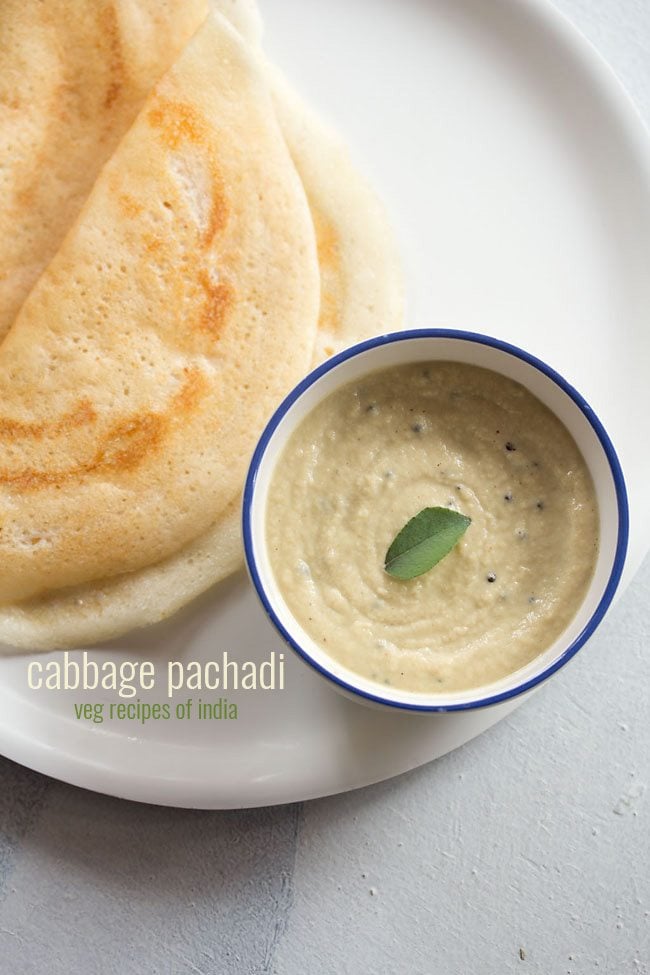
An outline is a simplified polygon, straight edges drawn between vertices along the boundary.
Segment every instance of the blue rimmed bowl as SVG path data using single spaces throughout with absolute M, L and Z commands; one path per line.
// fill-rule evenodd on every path
M 243 532 L 246 560 L 251 579 L 268 616 L 292 649 L 341 692 L 367 704 L 417 711 L 453 711 L 483 707 L 502 702 L 534 688 L 564 666 L 588 640 L 604 617 L 617 589 L 626 556 L 628 533 L 628 506 L 624 479 L 614 447 L 601 422 L 581 395 L 555 370 L 523 350 L 502 341 L 476 333 L 438 329 L 425 329 L 387 334 L 349 348 L 314 370 L 287 396 L 271 418 L 253 455 L 245 486 L 243 505 Z M 307 634 L 286 604 L 271 567 L 266 537 L 266 510 L 270 483 L 284 448 L 296 428 L 317 405 L 338 388 L 379 370 L 420 361 L 451 360 L 492 370 L 522 384 L 561 420 L 577 443 L 593 479 L 599 509 L 600 545 L 594 573 L 585 597 L 574 618 L 557 640 L 521 669 L 495 682 L 457 692 L 420 693 L 387 687 L 359 675 L 332 658 L 324 647 Z

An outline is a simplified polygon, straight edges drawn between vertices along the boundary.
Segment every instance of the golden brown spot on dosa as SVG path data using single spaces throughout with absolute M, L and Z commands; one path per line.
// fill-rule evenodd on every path
M 67 432 L 82 425 L 93 422 L 96 418 L 96 414 L 89 400 L 81 399 L 75 408 L 57 419 L 42 421 L 37 423 L 20 421 L 0 416 L 0 437 L 10 440 L 14 439 L 30 437 L 39 439 L 48 436 Z
M 341 260 L 339 240 L 335 226 L 316 206 L 312 206 L 312 214 L 316 238 L 318 258 L 321 274 L 321 300 L 318 325 L 319 329 L 334 332 L 338 329 L 341 318 L 341 296 L 340 292 L 341 272 Z
M 23 107 L 22 103 L 19 96 L 14 94 L 2 93 L 0 96 L 0 104 L 13 111 L 20 111 Z
M 173 414 L 172 418 L 174 422 L 178 422 L 179 418 L 184 417 L 197 408 L 201 399 L 209 390 L 209 384 L 205 375 L 198 369 L 184 368 L 185 380 L 180 390 L 175 394 L 172 404 Z
M 140 202 L 130 195 L 125 193 L 121 193 L 118 198 L 118 202 L 121 210 L 124 215 L 131 218 L 139 216 L 142 212 L 144 208 Z
M 119 96 L 122 86 L 120 82 L 114 81 L 109 84 L 105 98 L 105 107 L 108 108 L 116 101 Z
M 102 33 L 108 47 L 108 63 L 109 79 L 104 100 L 104 108 L 109 109 L 117 100 L 120 95 L 125 79 L 125 66 L 122 51 L 122 44 L 117 14 L 113 4 L 109 3 L 100 10 L 99 17 Z
M 334 224 L 317 208 L 313 208 L 312 213 L 315 231 L 319 264 L 323 268 L 337 268 L 340 263 L 340 250 L 337 232 Z
M 112 426 L 106 435 L 103 443 L 96 453 L 91 469 L 116 470 L 132 470 L 146 454 L 151 452 L 160 442 L 169 423 L 169 419 L 165 414 L 145 413 L 127 419 Z
M 15 192 L 15 201 L 17 205 L 24 208 L 28 208 L 33 205 L 36 193 L 36 187 L 32 182 L 27 186 Z
M 150 124 L 159 129 L 164 143 L 169 149 L 177 150 L 183 142 L 206 147 L 212 198 L 208 223 L 204 236 L 204 243 L 207 247 L 217 234 L 223 231 L 228 221 L 229 211 L 224 185 L 214 153 L 209 148 L 210 127 L 200 113 L 192 106 L 182 102 L 165 99 L 160 99 L 159 104 L 148 113 Z
M 165 145 L 171 149 L 178 149 L 183 142 L 209 147 L 209 127 L 201 114 L 191 105 L 162 98 L 159 104 L 149 112 L 149 120 L 154 127 L 160 130 Z M 228 221 L 229 211 L 225 190 L 217 162 L 212 152 L 208 152 L 207 165 L 210 171 L 210 185 L 212 189 L 212 198 L 208 223 L 204 236 L 204 244 L 209 245 L 217 234 L 223 231 Z
M 180 389 L 171 399 L 167 408 L 159 412 L 149 411 L 131 415 L 113 424 L 103 435 L 92 458 L 88 461 L 79 463 L 62 470 L 52 471 L 29 469 L 17 472 L 0 471 L 0 483 L 10 484 L 25 490 L 33 490 L 49 486 L 61 484 L 84 475 L 133 470 L 158 448 L 171 430 L 195 409 L 208 387 L 207 380 L 199 370 L 186 368 L 184 382 Z M 63 424 L 66 418 L 61 418 L 57 432 L 65 432 Z
M 205 120 L 194 107 L 186 103 L 160 98 L 158 104 L 149 111 L 148 117 L 151 124 L 160 130 L 165 145 L 172 149 L 177 149 L 183 141 L 198 144 L 205 142 L 207 128 Z
M 205 235 L 205 244 L 209 245 L 217 234 L 221 234 L 227 225 L 229 214 L 229 209 L 224 188 L 216 166 L 213 160 L 211 160 L 212 201 L 208 226 Z
M 217 338 L 221 332 L 228 314 L 235 301 L 235 289 L 228 281 L 221 281 L 216 284 L 212 283 L 207 273 L 203 270 L 199 275 L 199 280 L 205 292 L 206 297 L 198 319 L 198 328 L 210 334 L 213 338 Z
M 146 252 L 150 254 L 159 252 L 164 246 L 162 239 L 152 234 L 146 233 L 148 234 L 143 234 L 143 245 Z

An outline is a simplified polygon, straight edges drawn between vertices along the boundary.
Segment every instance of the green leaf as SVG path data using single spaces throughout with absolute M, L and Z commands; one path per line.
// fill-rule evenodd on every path
M 448 508 L 438 507 L 430 507 L 424 509 L 407 523 L 397 535 L 386 553 L 384 570 L 395 578 L 406 580 L 414 578 L 427 572 L 451 551 L 466 531 L 471 522 L 470 518 Z

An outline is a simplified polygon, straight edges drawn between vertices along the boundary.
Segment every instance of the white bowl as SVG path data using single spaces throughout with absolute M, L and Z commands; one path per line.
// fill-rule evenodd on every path
M 243 531 L 246 559 L 250 576 L 266 612 L 285 640 L 301 657 L 342 692 L 368 704 L 419 711 L 452 711 L 489 706 L 526 692 L 558 670 L 581 648 L 602 620 L 614 596 L 624 565 L 628 536 L 628 506 L 623 474 L 613 446 L 599 419 L 578 392 L 549 366 L 519 348 L 489 337 L 468 332 L 434 329 L 399 332 L 381 336 L 347 349 L 310 373 L 285 399 L 267 425 L 255 451 L 245 485 L 243 509 Z M 269 487 L 276 465 L 289 438 L 308 413 L 334 390 L 379 369 L 432 360 L 453 360 L 490 369 L 524 385 L 564 423 L 579 447 L 593 479 L 600 515 L 600 545 L 595 569 L 588 591 L 575 617 L 557 640 L 524 667 L 493 683 L 451 693 L 420 693 L 390 688 L 358 675 L 330 657 L 327 651 L 306 633 L 287 605 L 276 582 L 270 562 L 266 538 L 266 511 Z

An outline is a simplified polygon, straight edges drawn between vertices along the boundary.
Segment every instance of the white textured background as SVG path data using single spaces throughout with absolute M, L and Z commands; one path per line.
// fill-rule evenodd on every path
M 174 811 L 123 803 L 58 784 L 0 759 L 0 975 L 76 975 L 80 973 L 203 975 L 274 973 L 281 975 L 435 975 L 584 975 L 648 975 L 650 971 L 650 667 L 650 559 L 583 655 L 516 713 L 487 734 L 437 763 L 388 783 L 345 796 L 278 809 L 225 813 Z M 650 122 L 650 3 L 646 0 L 558 0 L 558 4 L 609 59 Z

